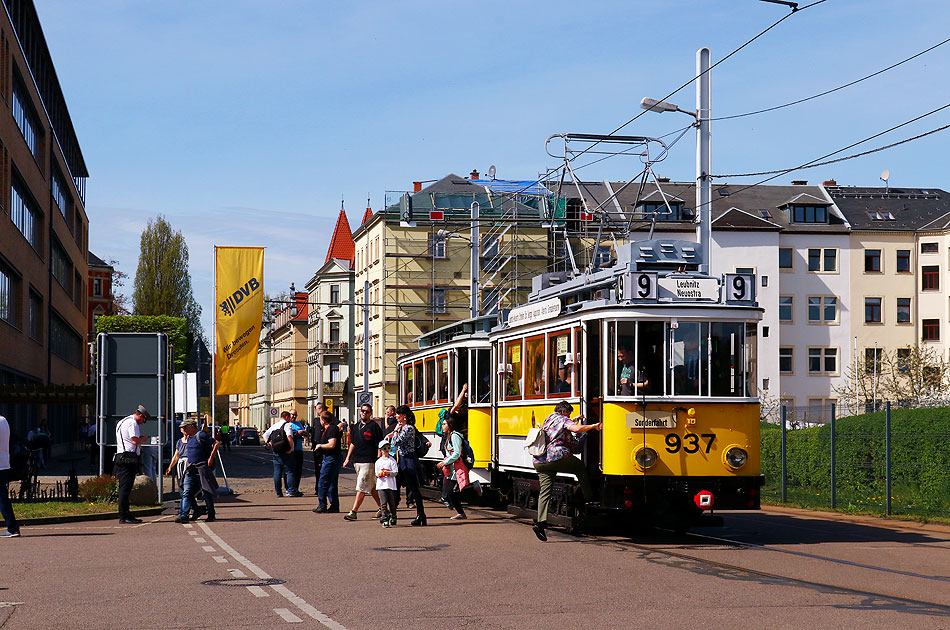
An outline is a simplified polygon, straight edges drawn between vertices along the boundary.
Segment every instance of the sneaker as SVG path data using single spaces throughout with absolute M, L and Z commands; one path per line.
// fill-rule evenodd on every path
M 207 522 L 214 522 L 216 521 L 216 517 L 214 515 L 210 515 L 205 518 L 206 523 Z
M 7 538 L 20 537 L 21 535 L 19 531 L 11 532 L 12 531 L 7 531 L 1 534 L 0 533 L 0 537 L 5 538 Z
M 384 528 L 388 528 L 391 527 L 390 522 L 391 521 L 386 520 L 382 520 L 381 522 L 381 526 Z
M 376 519 L 380 519 L 382 516 L 382 510 L 380 509 L 378 509 L 375 514 L 373 518 Z
M 458 513 L 451 517 L 450 516 L 450 520 L 464 520 L 468 517 L 464 514 Z
M 541 523 L 535 523 L 532 528 L 533 531 L 538 539 L 543 542 L 547 542 L 547 538 L 545 530 L 545 525 Z
M 343 517 L 344 520 L 349 521 L 356 521 L 357 519 L 357 514 L 356 512 L 351 510 Z
M 477 496 L 479 496 L 479 497 L 483 495 L 483 490 L 479 481 L 476 480 L 471 484 Z
M 179 516 L 174 519 L 174 523 L 184 524 L 189 522 L 189 519 L 187 515 L 183 516 Z
M 324 507 L 318 507 L 311 510 L 315 513 L 326 513 L 327 511 L 328 510 Z

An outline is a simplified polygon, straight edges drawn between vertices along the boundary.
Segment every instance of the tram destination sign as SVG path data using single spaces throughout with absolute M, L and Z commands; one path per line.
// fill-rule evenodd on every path
M 687 278 L 667 277 L 658 279 L 659 298 L 686 301 L 704 300 L 719 301 L 719 280 L 715 278 Z
M 526 304 L 512 309 L 508 316 L 508 326 L 515 326 L 534 323 L 555 317 L 560 314 L 561 308 L 561 303 L 560 298 L 555 297 L 535 303 Z

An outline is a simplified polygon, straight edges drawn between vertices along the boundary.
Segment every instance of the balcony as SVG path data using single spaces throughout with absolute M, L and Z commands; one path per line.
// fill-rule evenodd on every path
M 336 382 L 325 382 L 323 385 L 323 391 L 324 395 L 343 395 L 345 388 L 345 382 L 341 381 Z
M 340 354 L 345 352 L 348 348 L 348 342 L 344 341 L 330 341 L 325 343 L 324 348 L 325 354 Z

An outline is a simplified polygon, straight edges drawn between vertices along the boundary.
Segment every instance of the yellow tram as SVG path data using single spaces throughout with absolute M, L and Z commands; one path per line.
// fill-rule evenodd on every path
M 538 482 L 523 441 L 532 427 L 541 425 L 559 400 L 567 400 L 588 424 L 603 421 L 603 431 L 589 433 L 582 455 L 599 495 L 599 504 L 584 517 L 653 522 L 683 530 L 716 510 L 758 509 L 761 481 L 759 457 L 759 402 L 755 391 L 757 330 L 762 313 L 755 300 L 755 278 L 750 275 L 707 276 L 699 273 L 695 242 L 657 240 L 632 243 L 619 250 L 614 266 L 572 278 L 563 272 L 536 277 L 528 302 L 498 317 L 489 331 L 487 317 L 462 322 L 420 337 L 421 350 L 400 359 L 402 402 L 413 406 L 425 432 L 434 431 L 438 409 L 448 406 L 463 383 L 476 384 L 478 394 L 469 404 L 469 438 L 476 456 L 475 477 L 496 490 L 512 512 L 535 517 Z M 555 485 L 549 521 L 574 528 L 581 520 L 569 503 L 575 478 L 563 475 Z

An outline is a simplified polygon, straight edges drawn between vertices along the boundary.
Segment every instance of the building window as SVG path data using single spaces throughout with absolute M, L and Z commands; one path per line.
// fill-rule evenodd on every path
M 935 291 L 939 290 L 939 266 L 936 265 L 932 266 L 922 266 L 921 289 L 924 291 Z
M 93 278 L 93 296 L 102 296 L 102 278 Z
M 444 236 L 436 234 L 437 235 L 430 235 L 429 240 L 429 248 L 431 256 L 434 258 L 442 259 L 446 257 L 446 239 Z
M 644 215 L 655 216 L 656 220 L 661 221 L 677 221 L 692 220 L 694 217 L 692 209 L 684 209 L 683 204 L 671 202 L 668 210 L 665 203 L 648 202 L 641 204 L 641 211 Z
M 336 305 L 339 304 L 340 298 L 340 285 L 336 284 L 330 285 L 330 298 L 329 300 L 332 305 Z
M 897 323 L 909 323 L 911 320 L 911 298 L 897 298 L 897 308 L 896 319 Z
M 909 369 L 909 364 L 911 352 L 910 348 L 901 348 L 896 350 L 896 363 L 898 372 L 903 373 L 907 373 Z
M 828 207 L 821 206 L 793 205 L 791 209 L 792 211 L 792 221 L 795 223 L 828 223 Z
M 793 369 L 794 347 L 779 347 L 779 372 L 787 374 L 793 373 Z
M 21 193 L 19 182 L 14 182 L 11 188 L 11 219 L 17 228 L 31 245 L 35 249 L 39 248 L 38 238 L 39 234 L 39 220 L 40 214 L 32 203 L 28 195 Z
M 29 334 L 31 338 L 38 341 L 42 341 L 42 297 L 37 293 L 31 290 L 29 297 Z
M 793 269 L 793 254 L 794 250 L 791 248 L 779 248 L 779 269 Z
M 340 321 L 330 321 L 329 324 L 329 341 L 332 343 L 336 343 L 340 341 Z
M 14 80 L 13 91 L 12 114 L 28 147 L 35 158 L 39 159 L 39 149 L 40 145 L 37 118 L 31 105 L 27 91 L 18 76 Z
M 52 274 L 57 281 L 71 297 L 73 288 L 71 283 L 73 278 L 72 271 L 72 266 L 68 256 L 57 241 L 54 240 L 51 249 L 51 268 Z
M 865 252 L 865 272 L 874 273 L 881 273 L 881 249 L 867 249 Z
M 72 207 L 63 178 L 58 171 L 55 171 L 52 178 L 51 185 L 53 199 L 62 214 L 68 225 L 71 225 L 73 216 Z
M 837 321 L 837 297 L 833 296 L 808 296 L 808 321 L 814 323 L 831 323 Z
M 433 313 L 446 313 L 446 293 L 445 289 L 430 289 L 430 308 Z
M 794 296 L 779 296 L 779 322 L 793 322 L 793 304 Z
M 878 297 L 871 297 L 869 298 L 865 298 L 865 323 L 882 323 L 882 298 Z
M 82 308 L 83 304 L 84 293 L 82 289 L 83 285 L 82 275 L 77 271 L 74 274 L 73 286 L 75 289 L 73 293 L 73 298 L 74 302 L 78 307 Z
M 865 348 L 865 374 L 880 374 L 882 370 L 883 348 Z
M 340 367 L 339 363 L 329 363 L 330 381 L 332 383 L 336 383 L 340 382 Z
M 820 249 L 822 248 L 810 248 L 808 251 L 808 271 L 817 271 L 831 272 L 836 271 L 836 259 L 837 250 L 830 248 Z
M 837 348 L 824 348 L 816 347 L 808 349 L 808 369 L 810 374 L 833 374 L 837 373 Z
M 82 357 L 82 339 L 67 323 L 54 313 L 51 318 L 50 322 L 51 326 L 50 348 L 53 353 L 72 365 L 80 368 Z
M 938 242 L 928 242 L 926 243 L 921 243 L 921 248 L 920 250 L 922 254 L 929 253 L 935 254 L 939 252 Z
M 911 273 L 910 260 L 910 250 L 897 250 L 896 269 L 897 273 Z
M 0 319 L 14 326 L 18 326 L 18 313 L 19 277 L 8 267 L 0 260 Z
M 939 319 L 924 319 L 922 322 L 922 341 L 939 341 L 940 337 L 940 326 Z

